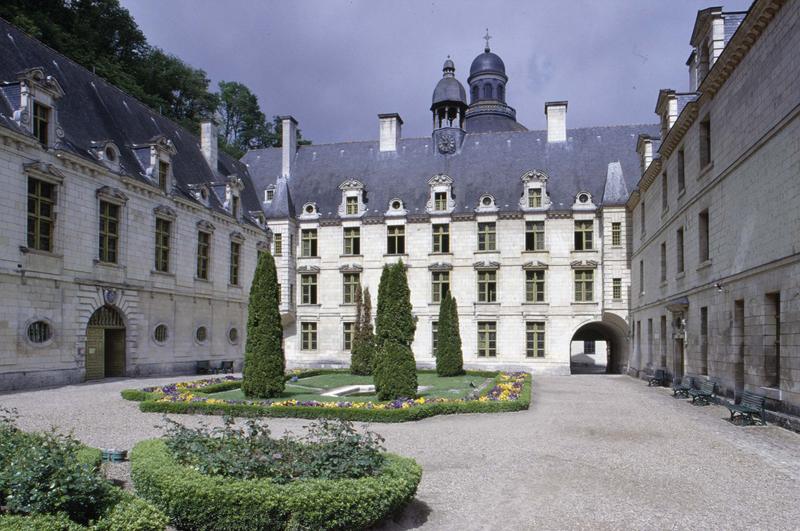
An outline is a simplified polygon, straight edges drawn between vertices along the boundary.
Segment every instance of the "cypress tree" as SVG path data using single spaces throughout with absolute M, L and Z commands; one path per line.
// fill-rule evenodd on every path
M 270 398 L 278 396 L 284 391 L 285 358 L 282 343 L 283 332 L 279 307 L 279 298 L 277 276 L 274 259 L 270 253 L 264 251 L 259 258 L 250 291 L 248 310 L 247 333 L 242 389 L 247 397 Z
M 417 380 L 415 359 L 410 347 L 413 340 L 416 326 L 413 318 L 406 272 L 403 263 L 400 262 L 390 267 L 384 267 L 379 288 L 377 324 L 377 340 L 379 345 L 375 356 L 373 376 L 378 398 L 384 400 L 416 396 Z
M 458 318 L 457 303 L 448 291 L 440 305 L 438 329 L 438 342 L 436 362 L 437 375 L 442 376 L 455 376 L 463 374 L 463 358 L 461 348 L 460 332 Z
M 369 290 L 368 288 L 364 288 L 362 297 L 361 287 L 356 290 L 357 316 L 354 325 L 353 340 L 351 354 L 351 373 L 359 375 L 372 375 L 374 351 L 374 337 L 371 320 L 371 304 Z

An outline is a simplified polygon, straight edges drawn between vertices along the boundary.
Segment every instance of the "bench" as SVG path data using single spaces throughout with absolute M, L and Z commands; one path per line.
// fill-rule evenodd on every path
M 692 399 L 692 403 L 706 405 L 710 404 L 710 400 L 716 395 L 716 383 L 709 380 L 701 381 L 699 388 L 689 390 L 688 392 Z
M 210 361 L 196 361 L 196 374 L 211 374 L 211 370 Z
M 666 382 L 667 377 L 666 372 L 662 369 L 657 369 L 653 375 L 649 376 L 648 381 L 648 386 L 663 386 Z
M 233 365 L 233 361 L 222 361 L 218 370 L 219 374 L 220 373 L 232 374 L 234 372 Z
M 753 424 L 754 420 L 753 416 L 758 415 L 762 425 L 766 425 L 764 410 L 765 401 L 765 397 L 756 394 L 748 391 L 744 391 L 741 398 L 740 404 L 726 404 L 726 407 L 729 409 L 731 416 L 730 420 L 733 421 L 736 416 L 747 421 L 748 424 Z
M 672 387 L 673 393 L 673 397 L 678 397 L 689 398 L 689 391 L 693 389 L 693 381 L 691 377 L 683 377 L 675 382 Z

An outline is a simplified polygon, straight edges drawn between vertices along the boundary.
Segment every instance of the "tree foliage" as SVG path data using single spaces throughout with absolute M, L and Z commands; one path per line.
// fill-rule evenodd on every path
M 448 291 L 440 303 L 437 337 L 436 368 L 438 376 L 457 376 L 464 373 L 457 305 L 456 301 Z
M 410 346 L 413 341 L 416 327 L 413 315 L 405 267 L 402 261 L 390 266 L 385 266 L 380 280 L 378 300 L 378 311 L 376 319 L 377 349 L 373 365 L 373 376 L 377 396 L 382 400 L 416 396 L 417 380 L 415 359 Z
M 371 375 L 373 371 L 373 361 L 375 349 L 375 335 L 374 337 L 371 315 L 371 302 L 368 288 L 364 288 L 362 293 L 360 286 L 356 291 L 356 320 L 354 324 L 352 347 L 351 348 L 351 373 L 359 375 Z
M 248 310 L 247 335 L 242 387 L 244 394 L 249 397 L 268 398 L 279 396 L 284 390 L 285 359 L 282 342 L 283 332 L 279 307 L 279 300 L 277 276 L 274 259 L 270 253 L 264 251 L 259 258 L 251 286 Z

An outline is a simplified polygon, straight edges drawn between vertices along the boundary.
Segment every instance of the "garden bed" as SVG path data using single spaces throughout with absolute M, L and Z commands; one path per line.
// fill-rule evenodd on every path
M 443 414 L 508 412 L 529 409 L 531 393 L 531 376 L 527 373 L 512 373 L 477 371 L 467 371 L 465 376 L 488 380 L 481 390 L 478 386 L 466 396 L 459 398 L 440 396 L 421 397 L 383 402 L 371 400 L 366 397 L 348 397 L 348 401 L 333 397 L 311 397 L 265 400 L 255 400 L 225 397 L 241 387 L 241 380 L 231 376 L 175 383 L 159 387 L 126 390 L 121 393 L 124 399 L 140 401 L 140 410 L 146 412 L 223 415 L 231 415 L 239 417 L 263 417 L 334 418 L 358 421 L 393 422 L 411 421 Z M 286 378 L 297 381 L 314 376 L 348 374 L 340 370 L 316 370 L 290 373 Z M 433 371 L 419 371 L 421 377 Z M 224 391 L 225 395 L 213 396 Z

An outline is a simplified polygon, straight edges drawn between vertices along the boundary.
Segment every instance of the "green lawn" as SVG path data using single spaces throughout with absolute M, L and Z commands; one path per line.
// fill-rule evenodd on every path
M 358 376 L 345 373 L 330 373 L 300 379 L 296 382 L 287 382 L 285 390 L 280 399 L 293 399 L 301 401 L 311 400 L 326 401 L 377 401 L 376 395 L 337 397 L 321 396 L 319 393 L 332 389 L 349 385 L 368 385 L 373 383 L 371 376 Z M 439 377 L 434 373 L 418 373 L 418 386 L 430 386 L 431 388 L 420 392 L 418 396 L 429 398 L 439 397 L 456 398 L 461 398 L 467 395 L 473 388 L 470 383 L 478 388 L 490 379 L 480 376 Z M 246 399 L 240 389 L 233 390 L 212 394 L 214 398 L 239 400 Z

